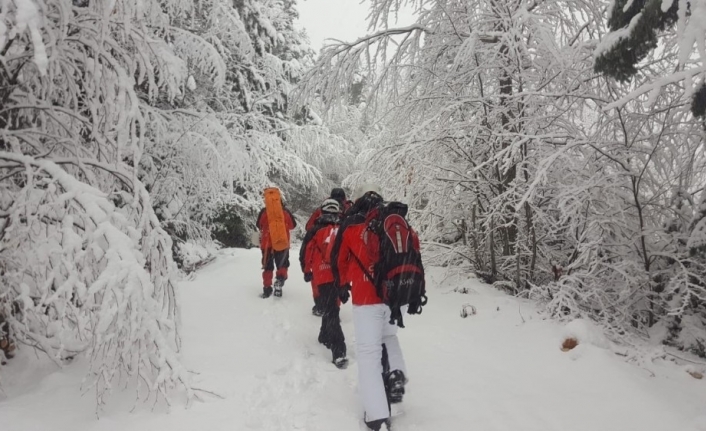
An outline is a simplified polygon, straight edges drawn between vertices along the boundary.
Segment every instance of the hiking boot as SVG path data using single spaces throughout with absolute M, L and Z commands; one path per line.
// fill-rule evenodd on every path
M 365 423 L 366 425 L 370 430 L 375 431 L 389 431 L 391 430 L 389 417 L 384 419 L 380 419 L 373 421 L 368 422 L 366 419 Z
M 345 357 L 340 357 L 335 359 L 331 362 L 339 369 L 343 369 L 347 368 L 348 363 L 348 359 Z
M 280 277 L 277 277 L 274 284 L 274 296 L 277 297 L 281 297 L 282 295 L 282 288 L 284 284 L 285 279 Z
M 267 287 L 263 287 L 263 293 L 261 294 L 261 298 L 265 299 L 270 297 L 271 296 L 273 292 L 273 288 L 270 286 L 265 286 Z
M 394 370 L 389 374 L 385 380 L 385 387 L 389 402 L 393 404 L 402 402 L 405 392 L 405 387 L 407 380 L 403 372 L 399 370 Z

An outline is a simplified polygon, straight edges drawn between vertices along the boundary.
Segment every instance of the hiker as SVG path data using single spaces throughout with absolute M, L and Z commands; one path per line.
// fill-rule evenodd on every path
M 407 209 L 406 205 L 398 203 L 389 203 L 389 208 L 400 208 L 400 214 L 390 212 L 381 222 L 380 218 L 387 211 L 379 187 L 373 184 L 362 184 L 356 192 L 356 201 L 349 210 L 338 232 L 331 256 L 334 285 L 342 286 L 341 299 L 345 303 L 350 295 L 352 299 L 358 369 L 359 389 L 364 409 L 364 420 L 369 429 L 377 431 L 390 428 L 390 404 L 401 402 L 404 397 L 407 371 L 397 334 L 398 325 L 403 327 L 399 303 L 407 303 L 399 300 L 399 296 L 390 290 L 383 291 L 383 287 L 393 284 L 395 289 L 403 289 L 408 282 L 419 290 L 412 294 L 407 295 L 410 314 L 421 313 L 421 306 L 425 304 L 424 278 L 417 235 L 404 220 Z M 392 281 L 396 274 L 405 274 L 404 284 L 399 279 Z M 397 230 L 393 232 L 385 231 L 389 226 Z
M 347 200 L 345 192 L 342 188 L 333 188 L 328 199 L 332 199 L 338 202 L 341 208 L 341 212 L 342 214 L 346 212 L 352 204 L 351 200 Z M 320 206 L 312 214 L 307 222 L 305 226 L 306 231 L 310 230 L 314 223 L 322 213 Z
M 12 359 L 14 356 L 16 347 L 11 337 L 10 326 L 2 311 L 0 311 L 0 364 L 5 366 L 5 359 Z
M 265 192 L 265 207 L 260 212 L 257 219 L 256 225 L 260 232 L 260 247 L 262 254 L 262 269 L 263 289 L 262 298 L 267 298 L 273 294 L 277 297 L 281 297 L 283 284 L 287 278 L 289 264 L 289 251 L 290 231 L 296 227 L 296 221 L 292 214 L 285 206 L 282 200 L 280 191 L 276 188 L 267 188 Z M 282 227 L 276 222 L 275 218 L 282 217 Z M 276 266 L 276 279 L 273 286 L 273 272 Z M 280 228 L 272 232 L 272 227 Z M 274 216 L 270 216 L 271 211 Z
M 341 207 L 337 201 L 332 199 L 327 199 L 321 206 L 321 216 L 317 218 L 311 229 L 307 233 L 301 246 L 299 258 L 305 281 L 310 281 L 318 291 L 322 315 L 321 325 L 318 337 L 318 341 L 332 351 L 332 362 L 339 368 L 344 368 L 347 364 L 345 339 L 341 327 L 339 315 L 339 301 L 340 293 L 337 285 L 335 285 L 330 263 L 330 255 L 340 222 L 341 212 Z
M 341 188 L 333 188 L 331 191 L 330 196 L 327 200 L 331 199 L 337 201 L 341 210 L 341 216 L 352 204 L 350 201 L 346 199 L 345 191 Z M 312 314 L 316 316 L 323 316 L 323 308 L 321 304 L 319 292 L 317 287 L 312 281 L 312 293 L 314 301 L 314 305 L 312 308 Z M 316 221 L 322 214 L 322 207 L 318 207 L 311 215 L 305 226 L 307 232 L 312 229 Z

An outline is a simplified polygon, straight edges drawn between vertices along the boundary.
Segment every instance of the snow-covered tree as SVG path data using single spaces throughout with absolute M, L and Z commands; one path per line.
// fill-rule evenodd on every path
M 209 239 L 213 215 L 236 210 L 247 216 L 249 210 L 261 205 L 260 191 L 272 181 L 303 189 L 315 188 L 321 180 L 320 160 L 310 159 L 311 153 L 339 155 L 346 144 L 339 139 L 330 139 L 326 129 L 309 124 L 297 125 L 288 110 L 288 94 L 302 71 L 303 64 L 311 54 L 302 35 L 293 28 L 293 21 L 296 16 L 295 3 L 291 1 L 256 1 L 231 2 L 224 0 L 198 2 L 190 13 L 175 19 L 177 24 L 194 36 L 192 41 L 184 42 L 184 46 L 205 44 L 215 56 L 212 63 L 189 62 L 189 83 L 182 96 L 159 106 L 169 110 L 171 116 L 164 121 L 163 110 L 155 112 L 150 123 L 159 139 L 145 154 L 141 162 L 141 175 L 149 187 L 160 218 L 176 238 Z M 214 87 L 214 82 L 223 82 L 221 86 Z
M 186 60 L 201 53 L 184 51 L 180 58 L 167 40 L 173 33 L 168 15 L 184 13 L 190 5 L 173 3 L 164 9 L 159 2 L 79 2 L 53 0 L 45 1 L 11 1 L 3 3 L 0 33 L 0 48 L 3 80 L 0 140 L 0 268 L 0 310 L 8 319 L 19 342 L 41 350 L 58 363 L 82 353 L 91 357 L 90 383 L 95 386 L 99 404 L 119 380 L 137 383 L 139 396 L 164 395 L 177 385 L 191 392 L 188 373 L 179 363 L 179 308 L 170 240 L 153 212 L 151 199 L 136 170 L 150 139 L 147 113 L 151 108 L 144 99 L 176 98 L 187 83 Z
M 575 104 L 583 89 L 579 86 L 590 60 L 590 51 L 584 41 L 592 11 L 576 8 L 572 11 L 562 2 L 540 3 L 480 1 L 469 2 L 412 2 L 419 10 L 417 23 L 403 28 L 384 28 L 353 43 L 332 45 L 325 48 L 316 68 L 308 75 L 307 82 L 331 100 L 364 68 L 371 89 L 368 106 L 387 117 L 377 145 L 369 151 L 370 169 L 387 181 L 391 189 L 404 188 L 402 195 L 420 210 L 420 222 L 436 237 L 449 230 L 456 231 L 455 223 L 465 226 L 459 234 L 474 243 L 474 261 L 479 272 L 487 273 L 490 279 L 507 278 L 520 287 L 525 276 L 533 277 L 537 264 L 536 239 L 531 202 L 523 197 L 531 185 L 530 168 L 574 134 L 569 123 L 556 120 L 568 110 L 581 108 Z M 383 24 L 386 16 L 393 14 L 398 3 L 381 1 L 372 4 L 372 16 Z M 472 238 L 466 238 L 468 229 L 473 231 Z
M 293 28 L 294 1 L 154 1 L 8 0 L 0 11 L 0 106 L 0 312 L 8 319 L 19 342 L 43 351 L 58 363 L 84 353 L 91 357 L 91 381 L 101 404 L 115 383 L 135 382 L 140 397 L 164 396 L 177 385 L 191 394 L 188 374 L 179 363 L 179 297 L 176 285 L 177 269 L 172 258 L 173 238 L 210 238 L 210 227 L 220 207 L 251 208 L 260 203 L 260 190 L 275 177 L 294 186 L 315 187 L 320 181 L 323 167 L 337 164 L 346 142 L 316 123 L 296 124 L 288 110 L 288 95 L 308 54 L 304 38 Z
M 387 185 L 389 198 L 408 200 L 429 248 L 435 258 L 470 262 L 481 277 L 512 293 L 541 296 L 555 317 L 585 315 L 601 321 L 616 336 L 632 330 L 665 342 L 686 327 L 678 324 L 660 332 L 673 317 L 701 314 L 703 268 L 686 245 L 696 224 L 693 207 L 704 187 L 703 133 L 694 122 L 682 92 L 675 86 L 652 85 L 662 76 L 672 76 L 685 47 L 673 41 L 639 54 L 637 80 L 623 85 L 593 73 L 613 35 L 604 36 L 602 4 L 568 1 L 403 1 L 371 1 L 371 34 L 353 42 L 328 45 L 302 85 L 303 95 L 319 95 L 332 107 L 346 96 L 346 88 L 363 69 L 367 82 L 367 112 L 376 131 L 359 157 L 360 172 L 348 180 L 355 182 L 360 174 L 372 175 Z M 386 25 L 403 4 L 416 9 L 417 22 L 404 28 Z M 654 2 L 626 2 L 638 8 Z M 703 340 L 702 324 L 692 326 Z M 688 349 L 688 341 L 671 343 Z
M 650 77 L 612 105 L 619 106 L 646 93 L 659 91 L 662 87 L 679 85 L 689 98 L 693 95 L 692 112 L 695 116 L 703 117 L 706 113 L 706 70 L 703 65 L 706 58 L 705 30 L 702 23 L 706 16 L 706 3 L 700 0 L 687 1 L 669 0 L 617 0 L 612 2 L 608 11 L 608 24 L 610 31 L 603 39 L 596 52 L 595 70 L 624 82 L 641 75 Z M 661 75 L 652 75 L 650 69 L 652 63 L 647 58 L 653 54 L 671 50 L 675 46 L 677 50 L 677 66 Z

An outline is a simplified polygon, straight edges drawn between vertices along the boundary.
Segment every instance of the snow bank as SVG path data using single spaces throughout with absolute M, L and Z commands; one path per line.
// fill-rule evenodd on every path
M 182 242 L 178 244 L 179 256 L 182 260 L 182 266 L 185 271 L 190 272 L 196 269 L 196 268 L 201 262 L 208 261 L 217 252 L 215 244 L 199 243 L 191 241 L 186 242 Z
M 567 324 L 563 329 L 561 343 L 568 339 L 573 338 L 578 342 L 578 345 L 589 344 L 604 349 L 611 349 L 611 343 L 604 334 L 602 329 L 590 320 L 584 319 L 575 319 Z

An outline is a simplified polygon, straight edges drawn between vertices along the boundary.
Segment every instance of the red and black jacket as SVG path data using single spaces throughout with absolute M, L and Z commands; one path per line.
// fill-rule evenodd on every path
M 312 214 L 307 222 L 305 226 L 306 231 L 309 231 L 314 225 L 317 219 L 323 214 L 319 206 Z M 352 201 L 347 200 L 342 203 L 342 215 L 352 206 Z
M 335 284 L 340 287 L 346 285 L 351 287 L 352 305 L 364 305 L 379 304 L 383 302 L 378 296 L 376 288 L 371 280 L 366 275 L 363 266 L 369 274 L 373 274 L 373 268 L 379 257 L 378 246 L 379 242 L 374 233 L 367 229 L 366 214 L 362 213 L 355 213 L 346 217 L 338 232 L 331 255 L 332 269 Z
M 358 212 L 354 209 L 346 217 L 339 230 L 331 254 L 332 270 L 335 284 L 340 287 L 348 284 L 351 288 L 352 305 L 368 305 L 384 303 L 378 295 L 376 287 L 366 274 L 374 276 L 374 268 L 380 258 L 379 241 L 376 234 L 368 229 L 368 216 L 371 212 Z M 418 252 L 420 249 L 420 243 L 416 232 L 412 231 L 413 246 Z
M 299 258 L 301 268 L 304 274 L 311 273 L 313 285 L 317 287 L 324 284 L 331 284 L 334 280 L 330 262 L 325 257 L 329 245 L 328 241 L 335 241 L 335 231 L 339 228 L 340 222 L 340 217 L 335 214 L 324 214 L 316 220 L 312 228 L 308 230 L 301 246 Z

